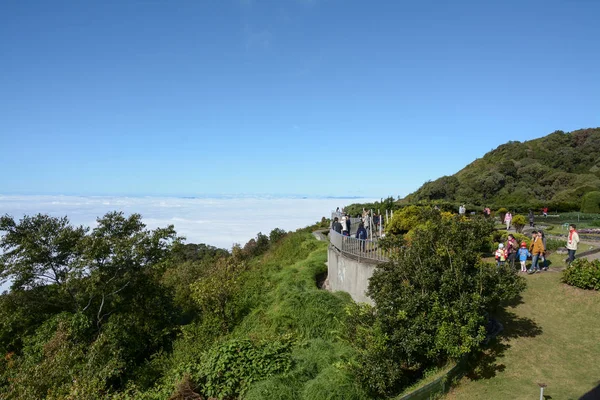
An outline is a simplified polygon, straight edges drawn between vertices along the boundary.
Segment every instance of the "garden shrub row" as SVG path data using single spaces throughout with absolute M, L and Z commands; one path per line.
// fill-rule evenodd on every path
M 595 260 L 591 261 L 583 258 L 575 260 L 567 269 L 563 270 L 562 281 L 570 285 L 584 289 L 600 290 L 600 260 Z

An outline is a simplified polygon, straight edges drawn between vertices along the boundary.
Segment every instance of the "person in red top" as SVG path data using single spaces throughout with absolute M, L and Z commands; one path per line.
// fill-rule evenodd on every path
M 508 254 L 508 256 L 507 260 L 509 265 L 513 268 L 515 267 L 515 263 L 517 252 L 519 248 L 519 244 L 518 243 L 512 234 L 509 234 L 508 237 L 505 247 L 506 250 Z
M 542 210 L 544 218 L 545 217 L 547 217 L 548 213 L 548 207 L 544 207 Z

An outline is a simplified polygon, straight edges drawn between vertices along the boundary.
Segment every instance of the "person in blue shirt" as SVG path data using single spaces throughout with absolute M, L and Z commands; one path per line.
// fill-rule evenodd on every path
M 522 242 L 520 247 L 518 251 L 518 256 L 520 261 L 521 267 L 521 272 L 527 272 L 526 265 L 527 258 L 531 256 L 531 254 L 527 248 L 527 246 L 526 242 Z

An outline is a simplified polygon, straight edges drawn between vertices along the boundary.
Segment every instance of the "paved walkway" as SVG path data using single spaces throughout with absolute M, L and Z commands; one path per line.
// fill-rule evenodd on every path
M 587 256 L 584 257 L 588 259 L 589 260 L 596 260 L 600 259 L 600 252 L 598 252 L 596 253 L 587 255 Z

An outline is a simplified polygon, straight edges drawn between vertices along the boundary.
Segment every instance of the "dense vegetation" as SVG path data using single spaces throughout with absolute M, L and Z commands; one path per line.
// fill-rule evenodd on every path
M 505 302 L 515 298 L 525 287 L 524 280 L 509 267 L 497 267 L 482 261 L 481 254 L 488 251 L 490 238 L 494 229 L 491 221 L 482 217 L 469 219 L 427 207 L 410 206 L 395 215 L 390 227 L 387 245 L 394 250 L 391 261 L 377 267 L 370 281 L 368 293 L 376 306 L 356 305 L 350 311 L 349 338 L 359 352 L 354 369 L 355 374 L 372 396 L 385 396 L 394 394 L 428 369 L 441 366 L 450 360 L 456 360 L 480 348 L 485 339 L 489 313 L 497 311 Z
M 433 368 L 482 346 L 488 314 L 522 289 L 523 283 L 513 272 L 482 263 L 479 256 L 488 244 L 491 226 L 485 219 L 463 219 L 429 208 L 419 208 L 411 226 L 388 236 L 389 246 L 403 246 L 390 262 L 377 269 L 369 290 L 376 307 L 355 304 L 346 293 L 318 290 L 315 278 L 326 271 L 326 245 L 310 235 L 317 225 L 290 233 L 275 229 L 268 235 L 261 234 L 230 252 L 205 245 L 182 244 L 172 227 L 147 231 L 139 215 L 106 214 L 93 230 L 71 226 L 68 219 L 39 215 L 16 221 L 8 215 L 0 219 L 0 275 L 12 288 L 0 296 L 0 348 L 4 355 L 0 362 L 0 397 L 10 399 L 266 399 L 365 399 L 392 396 Z
M 593 260 L 591 261 L 584 258 L 582 259 L 577 259 L 562 272 L 562 281 L 570 285 L 585 289 L 589 289 L 600 290 L 600 260 Z
M 404 199 L 408 203 L 437 200 L 454 203 L 463 203 L 479 206 L 499 207 L 503 206 L 525 212 L 530 208 L 537 210 L 545 206 L 555 211 L 578 211 L 583 207 L 583 212 L 598 212 L 600 198 L 597 194 L 600 189 L 600 128 L 579 130 L 568 133 L 558 131 L 541 138 L 525 142 L 511 141 L 502 145 L 468 165 L 456 174 L 425 183 L 422 187 Z M 582 200 L 589 192 L 597 192 L 586 198 L 582 205 Z
M 325 271 L 326 244 L 316 241 L 308 228 L 291 234 L 275 228 L 269 235 L 259 234 L 243 246 L 237 246 L 230 252 L 204 245 L 183 245 L 172 228 L 146 230 L 138 214 L 126 217 L 119 213 L 111 213 L 99 219 L 97 227 L 92 230 L 71 226 L 67 219 L 39 215 L 16 221 L 7 215 L 0 220 L 1 241 L 0 275 L 11 283 L 11 290 L 0 295 L 0 347 L 4 356 L 0 362 L 0 397 L 8 399 L 97 399 L 238 398 L 271 398 L 270 393 L 278 393 L 279 398 L 315 398 L 316 393 L 347 398 L 365 398 L 349 371 L 339 367 L 354 354 L 351 346 L 337 339 L 343 327 L 344 309 L 351 301 L 345 293 L 334 294 L 317 289 L 315 277 Z

